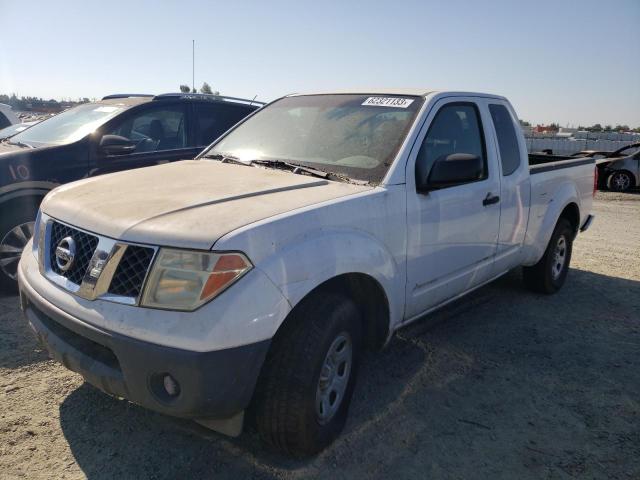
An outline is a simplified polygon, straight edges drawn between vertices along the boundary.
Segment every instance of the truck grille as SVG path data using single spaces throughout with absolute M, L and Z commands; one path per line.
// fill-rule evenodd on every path
M 112 294 L 129 297 L 138 297 L 141 291 L 142 286 L 152 259 L 155 252 L 153 248 L 132 245 L 128 246 L 117 268 L 108 291 Z
M 41 253 L 45 276 L 62 287 L 88 299 L 104 298 L 114 301 L 129 304 L 135 304 L 140 296 L 145 279 L 156 251 L 155 247 L 133 245 L 83 231 L 51 219 L 47 224 L 49 243 Z M 69 236 L 75 244 L 75 254 L 70 268 L 65 271 L 59 266 L 56 257 L 56 250 L 62 240 Z
M 98 244 L 98 237 L 75 229 L 66 225 L 57 222 L 53 222 L 51 231 L 50 256 L 51 269 L 57 274 L 66 278 L 75 284 L 81 284 L 90 261 Z M 58 244 L 66 237 L 72 237 L 76 244 L 76 250 L 75 259 L 70 269 L 64 272 L 57 264 L 55 255 Z

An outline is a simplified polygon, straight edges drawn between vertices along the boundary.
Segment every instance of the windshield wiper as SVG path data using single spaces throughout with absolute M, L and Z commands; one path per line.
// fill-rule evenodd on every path
M 292 173 L 301 174 L 305 173 L 317 177 L 329 180 L 334 180 L 349 183 L 349 179 L 330 172 L 298 164 L 283 160 L 273 159 L 260 159 L 251 161 L 251 164 L 260 166 L 290 170 Z
M 8 142 L 7 143 L 12 145 L 19 146 L 25 148 L 32 148 L 30 149 L 36 148 L 26 143 L 22 142 L 21 141 L 15 142 L 8 140 Z
M 221 153 L 205 155 L 202 158 L 218 160 L 222 163 L 232 163 L 247 166 L 260 166 L 268 168 L 273 168 L 291 171 L 296 174 L 306 174 L 321 178 L 328 180 L 332 180 L 347 183 L 352 183 L 359 184 L 359 182 L 338 174 L 294 163 L 289 161 L 277 159 L 257 159 L 248 161 L 244 161 L 231 154 Z M 365 184 L 368 182 L 362 182 Z
M 222 163 L 232 163 L 241 165 L 246 166 L 251 166 L 251 162 L 242 161 L 237 157 L 227 154 L 213 154 L 211 155 L 204 155 L 203 159 L 204 158 L 218 160 Z
M 322 178 L 327 178 L 329 175 L 329 173 L 324 171 L 289 162 L 288 161 L 273 159 L 260 159 L 258 160 L 254 160 L 250 163 L 263 166 L 279 168 L 291 170 L 294 173 L 298 173 L 303 172 Z

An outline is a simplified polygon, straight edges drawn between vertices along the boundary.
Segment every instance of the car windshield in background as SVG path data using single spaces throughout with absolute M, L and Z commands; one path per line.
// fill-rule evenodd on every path
M 17 123 L 0 130 L 0 140 L 6 139 L 19 133 L 29 128 L 31 125 L 23 123 Z
M 91 104 L 84 104 L 68 110 L 39 123 L 28 129 L 11 137 L 10 142 L 15 143 L 20 143 L 32 146 L 51 145 L 59 145 L 73 142 L 79 140 L 99 127 L 111 118 L 123 111 L 127 107 L 113 105 Z
M 279 160 L 307 166 L 355 179 L 375 183 L 381 181 L 395 157 L 423 102 L 422 97 L 367 95 L 334 95 L 312 95 L 289 97 L 279 100 L 259 111 L 213 146 L 204 156 L 220 156 L 235 157 L 241 161 L 266 160 Z

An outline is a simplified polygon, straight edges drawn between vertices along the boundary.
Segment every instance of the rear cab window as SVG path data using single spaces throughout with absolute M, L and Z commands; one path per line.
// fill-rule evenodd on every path
M 508 110 L 504 105 L 496 104 L 490 104 L 489 108 L 492 120 L 495 128 L 499 149 L 503 176 L 508 176 L 517 170 L 521 163 L 521 157 L 516 133 L 513 120 Z

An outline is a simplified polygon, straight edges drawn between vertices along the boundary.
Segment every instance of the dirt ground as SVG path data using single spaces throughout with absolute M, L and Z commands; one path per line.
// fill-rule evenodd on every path
M 188 422 L 169 418 L 111 398 L 82 382 L 82 378 L 48 359 L 24 325 L 15 295 L 0 297 L 0 478 L 214 478 L 219 479 L 268 478 L 509 478 L 605 478 L 640 479 L 640 195 L 599 193 L 595 206 L 596 220 L 590 230 L 578 238 L 567 283 L 561 293 L 547 298 L 524 290 L 517 271 L 398 333 L 385 352 L 365 359 L 345 432 L 334 445 L 314 459 L 295 461 L 267 451 L 253 433 L 231 440 Z

